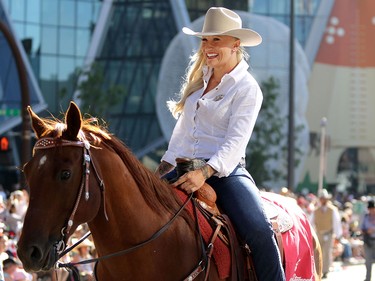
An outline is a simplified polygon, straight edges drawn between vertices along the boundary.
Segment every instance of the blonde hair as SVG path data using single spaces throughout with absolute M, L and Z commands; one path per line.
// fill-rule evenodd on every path
M 177 119 L 183 110 L 185 103 L 187 98 L 196 91 L 203 87 L 203 72 L 202 70 L 205 64 L 205 58 L 200 44 L 199 50 L 194 54 L 190 57 L 190 61 L 187 69 L 179 95 L 180 98 L 178 102 L 172 100 L 168 101 L 167 105 L 173 116 Z M 249 56 L 243 46 L 240 46 L 237 51 L 237 61 L 239 62 L 243 59 L 248 60 Z

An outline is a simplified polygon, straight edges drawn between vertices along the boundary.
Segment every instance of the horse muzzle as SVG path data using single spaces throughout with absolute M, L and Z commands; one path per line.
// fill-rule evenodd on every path
M 33 272 L 43 271 L 47 271 L 53 268 L 56 263 L 58 259 L 58 254 L 56 249 L 55 244 L 49 244 L 43 247 L 36 243 L 32 244 L 24 244 L 19 241 L 17 249 L 17 254 L 22 263 L 25 270 Z

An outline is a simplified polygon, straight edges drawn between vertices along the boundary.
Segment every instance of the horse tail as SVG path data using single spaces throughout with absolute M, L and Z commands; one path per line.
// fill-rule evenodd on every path
M 315 268 L 315 279 L 316 281 L 320 281 L 322 277 L 323 260 L 321 247 L 316 233 L 314 229 L 312 228 L 311 227 L 311 231 L 313 239 L 314 254 Z

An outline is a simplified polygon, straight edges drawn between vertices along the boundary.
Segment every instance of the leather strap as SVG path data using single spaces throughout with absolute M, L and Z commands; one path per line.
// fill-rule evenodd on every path
M 182 281 L 190 281 L 194 280 L 197 276 L 205 270 L 205 266 L 204 265 L 203 260 L 202 260 L 189 276 Z
M 251 257 L 251 251 L 248 245 L 246 243 L 244 246 L 245 257 L 246 259 L 246 267 L 248 276 L 248 280 L 251 281 L 258 281 L 255 271 L 255 267 L 253 261 L 253 260 Z
M 279 227 L 279 225 L 276 219 L 272 219 L 271 222 L 273 230 L 278 246 L 281 259 L 282 264 L 284 265 L 284 250 L 282 236 Z
M 207 281 L 209 276 L 210 267 L 211 261 L 214 245 L 214 243 L 223 225 L 220 221 L 217 221 L 217 226 L 211 238 L 210 242 L 207 247 L 207 266 L 206 270 L 205 279 L 203 280 Z
M 239 242 L 236 235 L 234 227 L 231 222 L 228 216 L 224 214 L 220 215 L 225 222 L 225 227 L 228 234 L 231 252 L 231 276 L 230 280 L 232 281 L 236 281 L 243 280 L 243 276 L 242 276 L 241 272 L 243 272 L 244 265 L 242 263 L 243 259 L 242 258 L 242 253 L 238 250 L 240 249 Z

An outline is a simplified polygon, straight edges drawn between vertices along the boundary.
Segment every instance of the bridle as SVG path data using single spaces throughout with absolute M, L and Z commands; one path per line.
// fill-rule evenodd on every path
M 78 208 L 83 192 L 85 190 L 85 200 L 88 201 L 90 197 L 89 188 L 90 163 L 92 167 L 100 188 L 103 195 L 104 214 L 107 221 L 109 220 L 107 214 L 105 206 L 105 187 L 104 182 L 98 173 L 94 163 L 92 160 L 90 149 L 91 145 L 88 141 L 76 141 L 66 140 L 59 138 L 42 138 L 37 141 L 34 146 L 34 150 L 40 150 L 54 148 L 61 146 L 64 147 L 81 147 L 83 150 L 83 161 L 84 171 L 82 177 L 79 191 L 67 223 L 61 230 L 61 240 L 54 244 L 58 260 L 72 250 L 79 244 L 88 237 L 91 233 L 87 233 L 77 242 L 68 248 L 66 248 L 65 238 L 69 233 L 74 223 L 74 218 Z M 130 248 L 107 255 L 74 263 L 57 263 L 57 268 L 72 268 L 76 265 L 96 262 L 118 256 L 127 254 L 136 250 L 155 240 L 168 229 L 181 213 L 192 199 L 193 193 L 191 193 L 185 202 L 167 223 L 154 233 L 151 237 L 140 243 Z M 201 236 L 202 254 L 202 259 L 192 273 L 184 280 L 194 280 L 200 273 L 204 271 L 207 258 L 203 241 Z
M 59 146 L 64 147 L 70 146 L 71 147 L 79 147 L 83 148 L 83 163 L 84 169 L 80 186 L 79 191 L 72 210 L 67 223 L 61 230 L 61 241 L 56 242 L 55 246 L 56 252 L 60 259 L 62 253 L 66 247 L 65 238 L 70 232 L 71 228 L 74 223 L 74 218 L 76 214 L 83 192 L 84 192 L 85 200 L 88 201 L 90 197 L 89 188 L 90 164 L 91 163 L 96 177 L 99 183 L 99 186 L 103 194 L 103 198 L 105 195 L 105 189 L 104 182 L 98 173 L 94 163 L 93 164 L 90 150 L 91 144 L 87 141 L 74 141 L 61 139 L 49 138 L 44 138 L 37 141 L 34 146 L 34 150 L 40 150 L 54 148 Z M 105 206 L 105 200 L 103 200 L 104 208 L 104 214 L 108 222 L 108 218 Z

